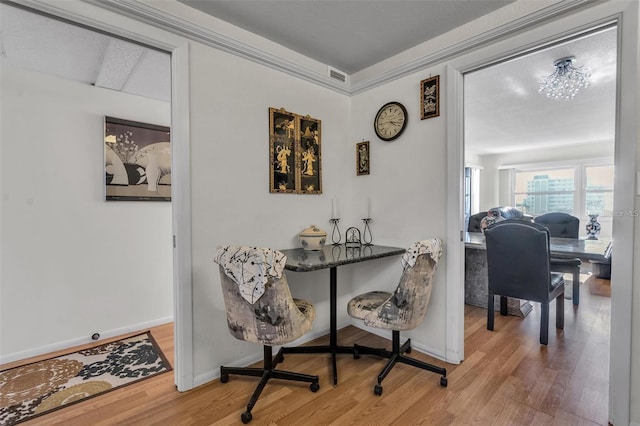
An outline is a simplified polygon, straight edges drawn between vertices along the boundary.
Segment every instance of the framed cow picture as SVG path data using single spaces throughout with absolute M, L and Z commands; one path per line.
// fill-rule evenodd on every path
M 106 201 L 171 201 L 171 160 L 170 127 L 144 123 L 111 117 L 105 117 L 104 130 L 105 197 Z

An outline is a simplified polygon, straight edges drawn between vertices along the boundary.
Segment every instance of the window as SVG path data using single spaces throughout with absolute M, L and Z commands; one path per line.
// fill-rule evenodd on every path
M 585 167 L 586 184 L 585 187 L 585 202 L 584 211 L 587 215 L 596 214 L 603 216 L 611 216 L 613 208 L 614 165 L 606 165 L 604 166 L 589 166 Z
M 574 214 L 575 186 L 575 170 L 571 168 L 561 169 L 530 171 L 516 171 L 515 176 L 515 206 L 520 209 L 526 214 L 534 215 L 538 215 L 550 212 L 562 212 Z
M 465 222 L 467 221 L 473 212 L 479 212 L 479 183 L 480 168 L 468 166 L 464 168 L 464 204 Z
M 581 234 L 585 233 L 584 226 L 590 215 L 597 214 L 602 227 L 600 236 L 609 238 L 611 234 L 613 205 L 614 168 L 613 164 L 578 164 L 569 166 L 564 164 L 554 168 L 541 166 L 537 169 L 535 166 L 521 169 L 513 169 L 513 182 L 512 199 L 513 205 L 527 214 L 535 216 L 550 212 L 565 212 L 581 219 Z

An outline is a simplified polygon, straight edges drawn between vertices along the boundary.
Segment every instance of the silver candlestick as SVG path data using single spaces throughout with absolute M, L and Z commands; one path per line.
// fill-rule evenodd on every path
M 365 225 L 364 227 L 362 239 L 364 244 L 368 246 L 372 245 L 372 235 L 371 230 L 369 226 L 369 223 L 373 220 L 370 218 L 365 218 L 361 220 L 363 221 Z
M 340 220 L 339 218 L 333 218 L 329 220 L 333 225 L 332 233 L 331 235 L 333 244 L 335 245 L 339 245 L 341 240 L 340 230 L 339 229 L 338 224 Z

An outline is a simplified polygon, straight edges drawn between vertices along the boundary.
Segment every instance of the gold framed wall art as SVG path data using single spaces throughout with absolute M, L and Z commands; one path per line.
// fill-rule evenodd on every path
M 370 175 L 370 160 L 369 141 L 363 141 L 356 144 L 356 175 Z
M 322 194 L 321 181 L 321 121 L 307 115 L 303 117 L 298 116 L 300 133 L 299 136 L 299 150 L 300 154 L 299 161 L 299 166 L 297 174 L 298 180 L 298 192 L 309 194 Z
M 321 136 L 321 120 L 313 118 L 308 115 L 304 116 L 289 112 L 284 109 L 269 108 L 270 193 L 322 194 Z
M 297 145 L 295 141 L 297 132 L 296 125 L 296 118 L 295 114 L 290 113 L 283 109 L 269 108 L 270 150 L 270 193 L 296 193 L 296 163 Z
M 420 102 L 421 120 L 436 117 L 440 115 L 439 94 L 440 96 L 439 83 L 439 75 L 431 77 L 421 81 L 420 86 Z

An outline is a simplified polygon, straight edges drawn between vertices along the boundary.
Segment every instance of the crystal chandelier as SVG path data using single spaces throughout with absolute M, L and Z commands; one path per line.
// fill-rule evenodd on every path
M 556 69 L 554 73 L 544 78 L 540 83 L 539 93 L 544 94 L 549 98 L 560 100 L 570 100 L 574 98 L 579 90 L 589 86 L 590 73 L 588 68 L 580 67 L 574 67 L 575 57 L 566 57 L 557 60 L 553 63 Z

